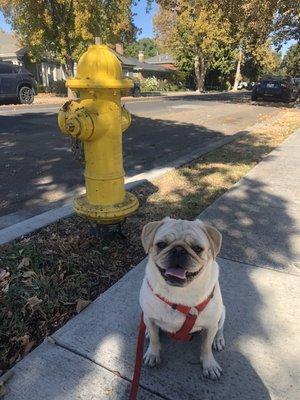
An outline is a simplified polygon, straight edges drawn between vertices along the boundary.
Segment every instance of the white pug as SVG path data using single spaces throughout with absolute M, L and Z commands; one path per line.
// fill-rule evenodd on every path
M 212 347 L 219 351 L 225 348 L 225 342 L 223 334 L 223 326 L 225 318 L 225 308 L 223 303 L 218 279 L 219 275 L 219 269 L 216 259 L 221 247 L 222 237 L 219 231 L 207 224 L 199 220 L 189 221 L 166 218 L 160 221 L 150 222 L 143 228 L 142 241 L 145 251 L 149 256 L 145 275 L 140 293 L 140 304 L 143 311 L 145 323 L 150 342 L 144 357 L 145 363 L 152 367 L 160 362 L 160 351 L 159 328 L 166 332 L 173 334 L 181 330 L 186 321 L 187 316 L 176 309 L 176 304 L 191 307 L 189 314 L 194 316 L 194 324 L 189 333 L 203 331 L 200 358 L 202 363 L 204 376 L 213 379 L 218 379 L 223 371 L 213 356 Z M 198 305 L 205 307 L 200 311 Z

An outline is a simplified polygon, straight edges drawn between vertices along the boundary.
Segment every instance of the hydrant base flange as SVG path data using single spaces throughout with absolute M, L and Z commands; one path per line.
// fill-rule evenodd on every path
M 96 205 L 90 204 L 87 200 L 86 195 L 80 196 L 74 200 L 74 209 L 77 214 L 87 218 L 96 222 L 100 224 L 114 224 L 122 221 L 128 216 L 138 209 L 139 205 L 137 198 L 132 194 L 128 192 L 125 192 L 125 198 L 124 202 L 112 205 Z

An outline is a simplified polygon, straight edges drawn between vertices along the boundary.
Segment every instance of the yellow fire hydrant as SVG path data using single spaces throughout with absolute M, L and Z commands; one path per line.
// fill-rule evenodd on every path
M 123 78 L 121 64 L 112 51 L 106 45 L 96 44 L 90 46 L 80 59 L 78 64 L 76 77 L 68 79 L 66 85 L 71 89 L 79 92 L 79 100 L 69 101 L 64 104 L 58 113 L 58 123 L 61 131 L 65 134 L 81 140 L 84 145 L 86 194 L 74 199 L 74 209 L 76 213 L 100 224 L 112 224 L 120 222 L 138 208 L 138 199 L 132 194 L 125 191 L 122 146 L 122 133 L 131 125 L 131 117 L 129 113 L 121 104 L 121 89 L 130 88 L 133 84 L 130 79 Z

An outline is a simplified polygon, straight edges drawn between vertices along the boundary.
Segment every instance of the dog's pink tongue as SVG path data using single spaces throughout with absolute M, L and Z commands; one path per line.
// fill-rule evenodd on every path
M 186 271 L 184 269 L 180 268 L 168 268 L 165 273 L 166 276 L 172 276 L 176 277 L 180 279 L 186 279 Z

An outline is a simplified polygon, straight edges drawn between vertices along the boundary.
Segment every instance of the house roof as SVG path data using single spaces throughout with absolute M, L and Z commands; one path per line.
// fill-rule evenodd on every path
M 161 66 L 150 64 L 146 62 L 140 62 L 137 58 L 129 56 L 125 56 L 120 54 L 114 50 L 112 48 L 112 50 L 124 66 L 130 67 L 134 70 L 141 70 L 153 72 L 169 72 L 169 70 Z
M 133 57 L 127 57 L 128 60 L 135 65 L 134 69 L 139 70 L 151 71 L 158 72 L 166 72 L 169 71 L 165 68 L 161 66 L 150 64 L 145 61 L 143 62 L 141 62 L 137 59 Z
M 4 32 L 5 31 L 0 30 L 0 55 L 4 56 L 8 56 L 19 55 L 23 54 L 25 50 L 25 48 L 19 44 L 17 39 L 13 34 Z
M 159 54 L 157 55 L 144 60 L 146 63 L 155 64 L 175 64 L 175 61 L 173 57 L 169 54 Z
M 126 57 L 117 52 L 113 49 L 110 49 L 118 58 L 123 65 L 128 66 L 134 67 L 136 65 L 132 57 L 132 61 L 130 57 Z

